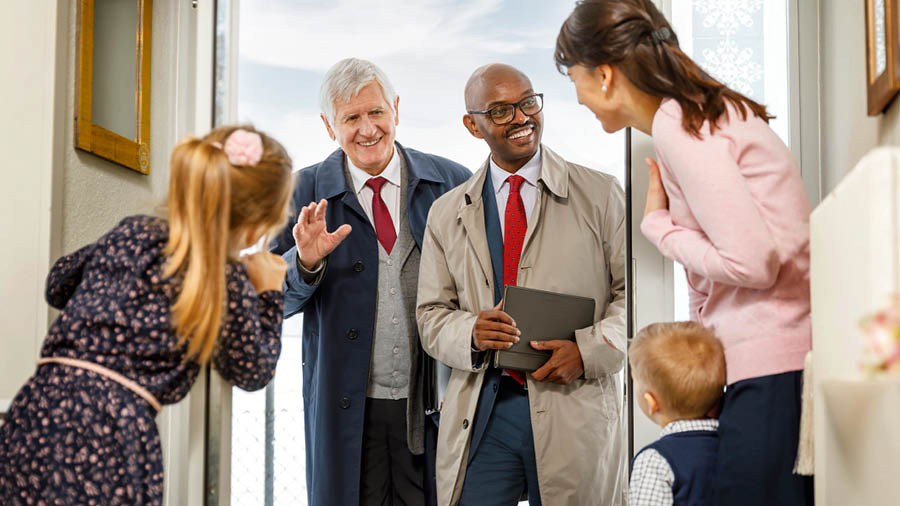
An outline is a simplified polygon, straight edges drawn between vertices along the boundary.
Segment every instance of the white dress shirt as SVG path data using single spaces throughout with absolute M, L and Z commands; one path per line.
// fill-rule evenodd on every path
M 372 176 L 365 171 L 355 166 L 348 156 L 346 160 L 356 194 L 362 208 L 374 228 L 372 201 L 374 193 L 373 189 L 365 184 L 372 177 L 383 177 L 388 181 L 381 188 L 381 196 L 386 205 L 396 232 L 399 236 L 400 197 L 401 169 L 398 150 L 395 145 L 392 157 L 383 171 L 377 176 Z
M 519 187 L 526 214 L 526 223 L 530 224 L 530 220 L 537 201 L 538 193 L 537 183 L 541 173 L 541 152 L 540 147 L 529 161 L 514 174 L 509 173 L 497 165 L 491 157 L 489 162 L 500 224 L 501 232 L 505 239 L 505 216 L 507 203 L 510 191 L 510 186 L 507 179 L 512 175 L 522 176 L 526 181 Z

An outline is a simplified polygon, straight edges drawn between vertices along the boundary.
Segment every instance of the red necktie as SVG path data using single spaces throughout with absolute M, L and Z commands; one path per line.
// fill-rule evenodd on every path
M 373 189 L 372 208 L 373 219 L 378 240 L 389 255 L 396 240 L 396 232 L 388 209 L 380 193 L 381 189 L 387 181 L 384 177 L 375 177 L 367 180 L 366 185 Z
M 507 178 L 509 185 L 509 194 L 506 205 L 504 227 L 504 285 L 516 285 L 518 268 L 527 227 L 527 222 L 525 208 L 520 192 L 520 187 L 526 181 L 522 176 L 512 175 Z M 522 385 L 525 383 L 525 375 L 519 371 L 506 369 L 505 372 Z

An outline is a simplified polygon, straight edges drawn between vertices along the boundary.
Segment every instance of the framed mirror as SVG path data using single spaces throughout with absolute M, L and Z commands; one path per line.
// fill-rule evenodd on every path
M 866 0 L 866 68 L 867 90 L 867 115 L 874 116 L 880 114 L 890 102 L 900 89 L 900 38 L 898 32 L 898 0 Z
M 151 27 L 152 0 L 79 0 L 76 37 L 77 49 L 75 121 L 75 147 L 145 174 L 149 174 Z

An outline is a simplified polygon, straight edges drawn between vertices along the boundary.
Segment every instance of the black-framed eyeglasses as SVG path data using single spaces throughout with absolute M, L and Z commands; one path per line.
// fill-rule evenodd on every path
M 540 112 L 543 106 L 543 93 L 537 93 L 524 98 L 518 102 L 513 104 L 499 104 L 483 111 L 467 111 L 468 114 L 486 114 L 495 125 L 504 125 L 510 123 L 515 116 L 515 109 L 518 108 L 527 116 L 532 116 Z

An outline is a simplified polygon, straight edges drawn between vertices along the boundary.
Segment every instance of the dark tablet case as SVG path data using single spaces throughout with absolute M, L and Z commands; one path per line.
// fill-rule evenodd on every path
M 503 301 L 503 311 L 510 315 L 521 332 L 520 340 L 509 349 L 495 352 L 494 365 L 499 368 L 519 370 L 531 372 L 537 370 L 548 360 L 552 353 L 545 350 L 535 350 L 530 346 L 529 341 L 536 340 L 540 341 L 565 339 L 575 341 L 575 330 L 589 327 L 594 324 L 595 301 L 591 298 L 507 285 Z

